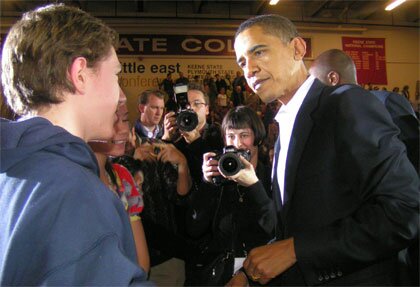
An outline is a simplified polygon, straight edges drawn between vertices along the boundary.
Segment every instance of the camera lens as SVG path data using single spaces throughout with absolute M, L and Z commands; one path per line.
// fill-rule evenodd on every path
M 227 176 L 231 176 L 234 175 L 239 172 L 242 167 L 240 160 L 236 154 L 232 153 L 226 153 L 220 158 L 219 163 L 219 168 L 222 173 Z
M 186 131 L 188 132 L 193 130 L 197 127 L 198 123 L 198 119 L 197 114 L 193 111 L 189 110 L 185 110 L 180 112 L 177 116 L 176 120 L 178 127 L 181 131 Z
M 238 165 L 237 161 L 233 158 L 227 158 L 223 161 L 222 165 L 223 169 L 228 172 L 230 173 L 236 170 L 238 166 Z

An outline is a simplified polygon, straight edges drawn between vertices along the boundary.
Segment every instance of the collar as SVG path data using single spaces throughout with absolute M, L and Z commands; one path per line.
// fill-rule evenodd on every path
M 305 81 L 298 89 L 291 99 L 287 104 L 283 104 L 280 108 L 275 117 L 275 119 L 278 123 L 281 116 L 281 114 L 282 114 L 295 112 L 297 115 L 297 112 L 302 104 L 307 94 L 315 79 L 315 77 L 311 75 L 305 80 Z

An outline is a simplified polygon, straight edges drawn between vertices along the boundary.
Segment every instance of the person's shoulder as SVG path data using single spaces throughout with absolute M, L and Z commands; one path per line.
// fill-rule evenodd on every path
M 137 189 L 135 185 L 134 179 L 132 175 L 128 169 L 124 166 L 120 164 L 116 163 L 113 163 L 112 166 L 114 170 L 120 179 L 129 183 L 131 189 L 135 189 L 137 192 Z M 126 187 L 122 186 L 123 189 Z
M 113 195 L 105 185 L 100 181 L 99 177 L 94 171 L 61 156 L 53 154 L 46 154 L 41 152 L 28 158 L 17 166 L 10 170 L 9 174 L 15 178 L 4 178 L 4 183 L 10 187 L 19 184 L 19 188 L 15 190 L 16 196 L 21 198 L 25 198 L 28 203 L 35 208 L 35 212 L 41 208 L 46 212 L 53 214 L 58 214 L 60 210 L 67 209 L 80 209 L 80 205 L 93 206 L 100 204 L 104 209 L 108 209 L 113 205 L 117 205 L 118 197 L 115 201 L 111 198 Z
M 222 144 L 223 145 L 222 141 L 222 137 L 221 126 L 218 122 L 214 122 L 212 123 L 207 125 L 203 134 L 203 139 L 206 140 L 220 141 Z
M 358 85 L 354 84 L 341 84 L 343 85 L 332 86 L 334 87 L 326 86 L 324 90 L 324 91 L 333 95 L 348 94 L 348 93 L 357 94 L 370 94 L 369 92 Z
M 314 87 L 311 87 L 312 92 L 309 98 L 312 100 L 313 105 L 318 106 L 320 112 L 315 117 L 320 116 L 329 118 L 341 116 L 350 117 L 358 117 L 362 114 L 373 114 L 386 112 L 385 106 L 370 92 L 355 84 L 347 84 L 335 86 L 327 86 L 321 83 L 317 83 Z
M 404 115 L 416 117 L 415 113 L 408 99 L 403 96 L 399 94 L 393 92 L 385 91 L 374 91 L 375 96 L 383 98 L 383 102 L 385 105 L 387 109 L 393 117 L 402 116 Z
M 70 161 L 65 164 L 63 162 L 63 168 L 62 166 L 61 170 L 66 170 L 65 174 L 62 173 L 64 172 L 57 172 L 55 173 L 60 173 L 62 177 L 76 182 L 72 184 L 79 185 L 89 184 L 92 185 L 102 185 L 102 183 L 99 178 L 99 175 L 95 173 L 91 170 L 83 167 L 79 165 L 76 163 Z
M 63 156 L 57 154 L 42 152 L 40 152 L 28 158 L 23 164 L 23 168 L 27 169 L 26 173 L 28 177 L 39 181 L 41 185 L 46 189 L 56 190 L 56 194 L 82 190 L 92 190 L 92 191 L 104 189 L 105 187 L 101 182 L 98 175 L 95 171 Z
M 343 104 L 351 102 L 360 104 L 367 101 L 379 102 L 374 95 L 370 92 L 355 84 L 342 84 L 344 85 L 332 86 L 334 87 L 328 86 L 324 86 L 322 90 L 322 95 L 327 98 L 338 102 L 342 102 Z
M 140 120 L 137 120 L 135 123 L 135 131 L 139 137 L 143 138 L 147 138 L 147 133 L 146 135 L 145 129 L 143 125 Z

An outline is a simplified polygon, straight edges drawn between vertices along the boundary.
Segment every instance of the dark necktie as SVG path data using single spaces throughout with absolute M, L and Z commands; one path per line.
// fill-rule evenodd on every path
M 279 136 L 275 144 L 274 151 L 274 156 L 275 158 L 273 170 L 273 180 L 272 184 L 273 194 L 273 198 L 275 199 L 275 203 L 277 208 L 277 210 L 281 210 L 283 205 L 282 202 L 280 191 L 280 189 L 277 178 L 277 169 L 279 157 L 280 149 L 280 138 Z

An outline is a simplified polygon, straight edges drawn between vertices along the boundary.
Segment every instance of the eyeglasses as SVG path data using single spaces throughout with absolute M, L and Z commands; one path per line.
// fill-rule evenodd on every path
M 201 104 L 202 105 L 206 106 L 208 105 L 204 102 L 199 102 L 198 100 L 196 101 L 195 101 L 188 103 L 187 107 L 188 105 L 188 107 L 199 108 Z

